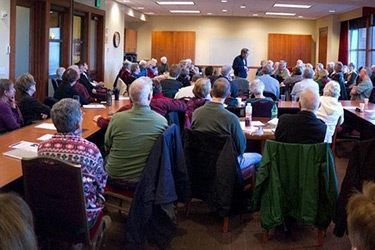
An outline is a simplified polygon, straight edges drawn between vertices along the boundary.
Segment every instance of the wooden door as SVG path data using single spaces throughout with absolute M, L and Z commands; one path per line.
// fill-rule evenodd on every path
M 124 51 L 128 53 L 136 53 L 137 51 L 137 31 L 135 30 L 129 29 L 125 29 L 124 46 Z
M 318 58 L 318 62 L 323 63 L 325 66 L 327 62 L 327 41 L 328 41 L 327 37 L 328 31 L 328 27 L 324 27 L 319 29 L 319 49 Z

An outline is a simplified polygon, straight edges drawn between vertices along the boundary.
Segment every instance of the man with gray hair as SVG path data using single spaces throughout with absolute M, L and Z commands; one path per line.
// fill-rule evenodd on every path
M 252 165 L 259 163 L 261 159 L 261 155 L 256 153 L 245 153 L 246 145 L 246 139 L 244 133 L 241 128 L 238 117 L 224 108 L 223 103 L 230 93 L 230 85 L 227 79 L 221 77 L 216 80 L 211 91 L 212 101 L 207 103 L 194 111 L 192 119 L 192 124 L 191 128 L 200 132 L 211 133 L 221 135 L 229 135 L 231 136 L 237 150 L 239 163 L 242 170 L 243 170 Z
M 273 70 L 271 66 L 269 65 L 265 65 L 262 69 L 262 76 L 258 77 L 259 80 L 263 82 L 265 87 L 264 90 L 271 93 L 275 95 L 276 99 L 278 99 L 280 95 L 280 86 L 278 80 L 274 79 L 276 78 L 271 77 L 272 71 Z
M 308 67 L 306 67 L 304 71 L 303 76 L 304 79 L 301 81 L 296 83 L 293 88 L 291 93 L 292 97 L 294 95 L 297 97 L 295 98 L 299 98 L 301 93 L 304 89 L 309 88 L 315 91 L 316 91 L 317 94 L 319 94 L 319 87 L 318 83 L 313 80 L 314 71 L 312 68 Z
M 152 97 L 152 80 L 147 77 L 140 77 L 133 82 L 130 86 L 130 97 L 134 106 L 130 110 L 114 114 L 110 122 L 105 135 L 105 149 L 108 153 L 106 169 L 109 176 L 108 183 L 112 186 L 119 189 L 135 188 L 135 187 L 141 176 L 149 154 L 154 143 L 168 126 L 167 120 L 162 116 L 150 109 L 150 104 Z
M 305 144 L 320 143 L 324 141 L 327 128 L 323 121 L 322 121 L 315 116 L 319 106 L 320 100 L 318 92 L 309 88 L 307 88 L 301 92 L 300 99 L 299 103 L 301 111 L 296 114 L 285 114 L 280 116 L 279 120 L 278 125 L 275 132 L 275 137 L 277 141 L 289 143 L 296 143 Z
M 238 96 L 238 91 L 237 86 L 233 83 L 231 79 L 232 67 L 229 65 L 224 65 L 221 70 L 221 75 L 219 77 L 225 78 L 229 83 L 230 85 L 230 97 L 235 98 Z
M 369 70 L 365 67 L 361 69 L 358 76 L 361 78 L 361 82 L 357 85 L 352 88 L 350 93 L 351 97 L 351 100 L 362 100 L 366 98 L 370 98 L 373 88 L 373 85 L 370 79 L 369 74 Z

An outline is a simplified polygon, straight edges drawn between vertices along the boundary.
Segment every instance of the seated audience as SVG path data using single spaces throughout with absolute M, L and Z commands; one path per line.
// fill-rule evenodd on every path
M 190 74 L 189 76 L 190 72 L 189 69 L 185 68 L 186 69 L 181 69 L 180 75 L 179 76 L 176 80 L 182 83 L 183 87 L 187 87 L 190 86 Z
M 324 65 L 321 63 L 317 63 L 314 70 L 314 75 L 313 79 L 314 81 L 318 81 L 319 77 L 319 71 L 324 69 Z
M 312 79 L 314 72 L 312 68 L 306 67 L 308 68 L 305 68 L 302 81 L 296 83 L 293 88 L 291 93 L 292 97 L 294 95 L 298 98 L 299 98 L 302 91 L 307 88 L 310 88 L 316 91 L 317 94 L 319 94 L 319 85 Z
M 269 65 L 267 65 L 263 67 L 262 72 L 262 76 L 258 77 L 258 78 L 264 85 L 264 91 L 266 91 L 275 95 L 276 99 L 279 98 L 280 94 L 280 87 L 279 83 L 275 78 L 271 77 L 272 71 L 272 67 Z
M 371 74 L 370 78 L 373 84 L 374 87 L 375 85 L 375 65 L 372 65 L 371 68 Z
M 140 71 L 137 78 L 139 77 L 146 76 L 147 76 L 147 71 L 146 66 L 147 68 L 147 62 L 145 60 L 141 60 L 139 63 L 139 67 Z
M 323 89 L 327 83 L 331 80 L 328 76 L 328 71 L 324 69 L 318 72 L 318 80 L 316 82 L 318 83 L 319 89 L 319 93 L 322 93 Z
M 262 69 L 267 65 L 267 61 L 266 60 L 262 60 L 260 63 L 260 67 L 258 69 L 257 67 L 256 76 L 260 76 L 259 77 L 263 75 Z
M 152 79 L 153 78 L 158 75 L 158 70 L 156 64 L 157 66 L 157 60 L 154 58 L 153 58 L 147 62 L 147 76 Z
M 169 72 L 169 66 L 167 62 L 167 58 L 164 56 L 160 58 L 160 63 L 158 67 L 158 74 L 161 75 L 165 73 L 165 72 Z
M 17 195 L 13 193 L 2 193 L 0 196 L 0 249 L 15 250 L 36 250 L 38 249 L 36 236 L 34 232 L 33 217 L 32 212 L 26 202 L 22 198 Z
M 343 64 L 340 62 L 336 62 L 334 68 L 334 73 L 330 75 L 332 76 L 330 78 L 335 81 L 339 83 L 341 90 L 339 100 L 348 100 L 347 92 L 346 90 L 344 77 L 343 68 Z
M 76 81 L 76 82 L 73 86 L 74 89 L 79 92 L 82 97 L 87 100 L 89 101 L 87 102 L 95 101 L 95 98 L 92 98 L 90 95 L 89 91 L 84 85 L 80 83 L 80 79 Z M 67 68 L 69 69 L 74 69 L 78 74 L 79 76 L 81 73 L 81 71 L 77 65 L 72 65 Z
M 317 112 L 317 118 L 321 119 L 327 125 L 327 129 L 325 138 L 324 142 L 328 143 L 332 143 L 332 137 L 336 129 L 337 124 L 341 125 L 344 120 L 344 111 L 342 106 L 338 99 L 340 95 L 340 85 L 334 81 L 329 81 L 325 86 L 323 91 L 323 95 L 320 99 L 320 106 Z
M 230 97 L 232 98 L 236 98 L 238 95 L 238 91 L 236 85 L 232 82 L 231 78 L 232 68 L 230 65 L 224 65 L 221 70 L 221 75 L 218 77 L 223 78 L 225 78 L 230 84 Z
M 158 81 L 154 80 L 152 81 L 153 89 L 153 95 L 152 99 L 150 103 L 151 110 L 152 110 L 163 116 L 166 116 L 168 112 L 174 112 L 172 111 L 182 112 L 186 112 L 187 106 L 184 100 L 176 100 L 166 97 L 162 95 L 162 89 L 161 85 Z M 100 115 L 94 116 L 94 121 L 96 122 L 98 127 L 107 128 L 111 118 L 105 118 Z M 132 102 L 120 108 L 116 113 L 128 110 L 132 108 Z
M 131 77 L 131 65 L 132 63 L 130 61 L 126 60 L 123 63 L 123 65 L 118 74 L 118 75 L 122 80 L 125 84 L 129 81 L 129 77 Z
M 328 64 L 327 62 L 327 66 L 326 68 L 328 72 L 329 75 L 327 76 L 331 78 L 331 76 L 335 73 L 334 70 L 335 63 L 333 62 L 329 62 Z
M 212 84 L 213 82 L 219 77 L 215 74 L 214 69 L 212 66 L 208 66 L 206 67 L 205 68 L 205 77 L 209 79 Z
M 23 125 L 22 117 L 21 113 L 16 104 L 15 96 L 16 92 L 14 85 L 10 80 L 6 79 L 0 79 L 0 134 L 14 130 L 19 128 Z
M 89 100 L 87 99 L 74 88 L 74 86 L 77 82 L 79 79 L 79 75 L 76 70 L 72 69 L 67 69 L 64 73 L 63 77 L 63 81 L 62 83 L 55 92 L 54 94 L 54 98 L 58 100 L 60 100 L 66 98 L 71 98 L 78 97 L 81 104 L 84 105 L 89 103 Z
M 362 192 L 353 194 L 349 199 L 348 204 L 346 208 L 349 238 L 352 246 L 351 250 L 370 250 L 375 249 L 375 227 L 374 223 L 375 213 L 375 184 L 372 182 L 364 182 L 363 185 Z
M 56 71 L 56 76 L 55 80 L 57 81 L 58 87 L 62 82 L 62 76 L 66 69 L 63 67 L 59 67 Z
M 301 92 L 300 97 L 299 103 L 301 110 L 298 114 L 285 114 L 280 116 L 277 127 L 275 133 L 275 137 L 277 141 L 289 143 L 299 143 L 303 144 L 318 143 L 323 143 L 325 138 L 327 127 L 322 121 L 316 117 L 316 113 L 318 109 L 320 101 L 318 92 L 310 88 L 306 88 Z
M 346 75 L 345 79 L 347 88 L 350 89 L 355 85 L 355 80 L 357 76 L 357 71 L 356 73 L 355 65 L 353 63 L 349 63 L 348 68 L 348 73 Z
M 169 72 L 169 77 L 168 75 L 167 79 L 163 80 L 160 82 L 163 90 L 163 95 L 167 97 L 174 98 L 175 95 L 181 87 L 183 87 L 182 83 L 176 79 L 179 77 L 179 76 L 181 72 L 181 68 L 179 65 L 175 64 L 174 64 L 170 67 Z
M 199 75 L 194 75 L 190 82 L 190 85 L 186 87 L 179 89 L 174 98 L 177 99 L 188 98 L 192 98 L 194 97 L 194 93 L 193 92 L 194 86 L 196 81 L 202 77 Z
M 299 59 L 298 59 L 296 62 L 295 68 L 296 67 L 298 67 L 302 69 L 303 71 L 305 67 L 304 61 L 303 63 L 303 60 Z
M 130 87 L 130 97 L 133 103 L 133 107 L 129 111 L 115 113 L 108 127 L 105 136 L 105 149 L 108 154 L 106 166 L 106 170 L 109 176 L 108 180 L 108 184 L 119 189 L 127 189 L 131 188 L 135 189 L 136 185 L 140 178 L 147 161 L 148 156 L 154 143 L 168 126 L 167 120 L 162 116 L 151 110 L 149 106 L 152 98 L 152 80 L 146 77 L 142 77 L 134 81 Z
M 24 121 L 24 125 L 28 125 L 35 121 L 45 119 L 49 117 L 50 111 L 50 107 L 39 102 L 33 95 L 36 91 L 36 83 L 32 75 L 28 74 L 24 74 L 17 78 L 15 85 L 17 92 L 16 99 Z
M 261 159 L 261 155 L 256 153 L 245 153 L 246 145 L 246 140 L 245 135 L 241 128 L 238 117 L 234 114 L 225 109 L 223 104 L 225 99 L 230 95 L 230 83 L 224 78 L 219 78 L 214 83 L 213 89 L 211 91 L 212 101 L 195 110 L 193 114 L 191 128 L 201 132 L 212 133 L 222 135 L 230 135 L 235 145 L 238 156 L 238 161 L 241 168 L 243 170 L 252 165 L 259 163 Z
M 353 86 L 350 93 L 351 97 L 351 100 L 362 100 L 365 98 L 369 98 L 371 94 L 373 87 L 373 85 L 369 77 L 368 71 L 367 68 L 362 68 L 359 73 L 359 75 L 358 75 L 361 79 L 360 83 L 356 86 Z
M 297 66 L 292 69 L 292 73 L 290 77 L 288 78 L 283 82 L 282 82 L 289 91 L 289 89 L 291 90 L 294 86 L 294 84 L 303 80 L 302 72 L 303 72 L 301 67 L 297 67 Z
M 273 99 L 269 97 L 265 97 L 263 94 L 265 87 L 264 83 L 259 79 L 255 79 L 255 80 L 251 82 L 250 87 L 250 92 L 253 96 L 254 97 L 247 99 L 245 107 L 247 104 L 248 103 L 252 103 L 257 102 L 260 100 L 268 100 L 273 102 Z
M 274 77 L 280 82 L 282 82 L 286 80 L 286 79 L 290 77 L 290 73 L 288 69 L 287 68 L 287 62 L 283 60 L 280 60 L 278 67 L 274 73 Z
M 107 90 L 108 89 L 104 88 L 104 83 L 102 82 L 98 82 L 92 79 L 88 71 L 89 70 L 88 66 L 86 62 L 79 62 L 76 64 L 79 68 L 80 72 L 80 76 L 79 81 L 87 90 L 91 97 L 96 99 L 99 101 L 106 101 L 107 97 Z
M 103 159 L 99 149 L 95 144 L 81 137 L 83 117 L 79 102 L 73 99 L 67 98 L 56 103 L 51 110 L 52 121 L 56 128 L 57 132 L 51 139 L 41 142 L 38 147 L 38 156 L 48 156 L 53 157 L 70 162 L 70 163 L 80 165 L 82 173 L 84 194 L 89 228 L 94 225 L 99 214 L 103 208 L 105 200 L 103 196 L 106 183 L 107 175 L 103 167 Z

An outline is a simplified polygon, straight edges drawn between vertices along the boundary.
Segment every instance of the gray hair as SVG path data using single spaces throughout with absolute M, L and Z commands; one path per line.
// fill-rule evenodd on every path
M 123 63 L 123 67 L 129 70 L 130 70 L 132 62 L 128 61 L 130 60 L 125 60 Z
M 337 98 L 340 96 L 340 91 L 341 91 L 339 83 L 335 81 L 329 81 L 325 86 L 323 90 L 323 95 L 325 96 L 329 96 Z
M 311 79 L 313 77 L 314 73 L 313 69 L 309 67 L 306 67 L 304 70 L 304 72 L 303 77 L 307 79 Z
M 301 110 L 305 110 L 310 111 L 315 113 L 319 107 L 320 99 L 318 92 L 310 88 L 307 88 L 301 92 L 300 96 Z
M 130 97 L 133 103 L 135 104 L 144 105 L 148 105 L 149 101 L 148 96 L 149 98 L 150 93 L 152 93 L 152 80 L 148 77 L 141 77 L 137 79 L 130 85 Z
M 75 132 L 77 129 L 77 124 L 81 123 L 82 117 L 82 113 L 80 109 L 80 103 L 76 100 L 69 98 L 65 98 L 54 104 L 51 110 L 51 117 L 54 124 L 58 132 L 62 133 Z
M 63 75 L 66 69 L 64 67 L 60 67 L 56 70 L 56 74 L 58 78 L 58 79 L 62 79 L 62 75 Z
M 256 95 L 263 94 L 264 89 L 265 87 L 264 83 L 260 80 L 258 79 L 256 79 L 252 81 L 250 85 L 250 89 L 251 93 L 255 94 Z
M 224 65 L 221 70 L 222 75 L 226 77 L 230 75 L 232 68 L 230 65 Z
M 269 64 L 268 64 L 262 68 L 262 73 L 264 74 L 271 75 L 273 70 L 272 66 Z

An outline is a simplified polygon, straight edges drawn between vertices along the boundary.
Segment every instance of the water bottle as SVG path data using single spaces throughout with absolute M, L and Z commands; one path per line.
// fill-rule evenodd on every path
M 251 103 L 247 103 L 247 105 L 245 109 L 245 126 L 246 128 L 250 128 L 251 127 L 252 117 L 252 108 Z
M 113 91 L 109 90 L 107 92 L 107 104 L 108 106 L 112 106 L 112 92 Z
M 271 112 L 271 119 L 273 119 L 278 117 L 278 109 L 277 102 L 274 102 Z

